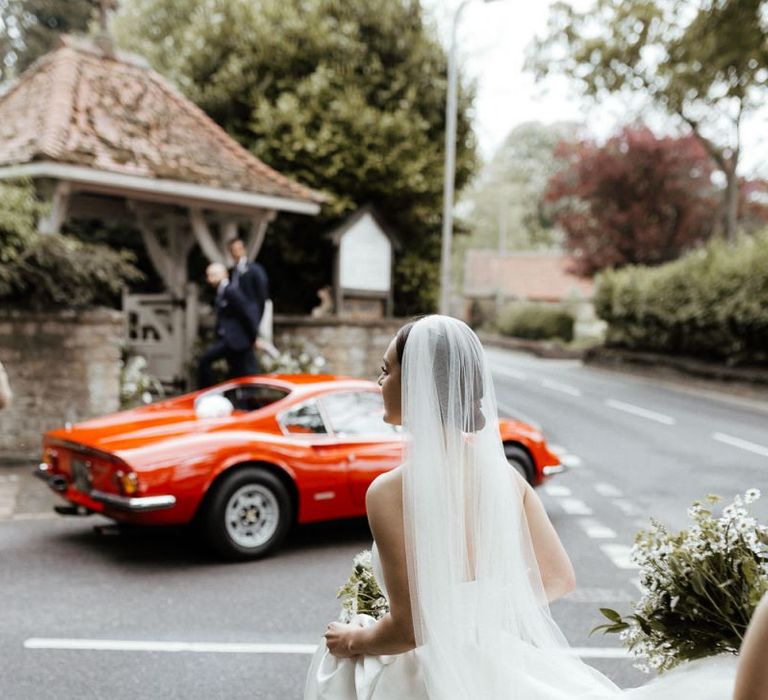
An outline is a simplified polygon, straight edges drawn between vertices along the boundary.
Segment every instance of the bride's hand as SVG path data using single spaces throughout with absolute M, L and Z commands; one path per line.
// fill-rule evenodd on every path
M 351 657 L 356 655 L 352 650 L 352 640 L 357 630 L 362 626 L 358 624 L 348 624 L 337 622 L 331 622 L 327 627 L 324 636 L 326 641 L 326 645 L 331 654 L 337 657 L 342 658 Z

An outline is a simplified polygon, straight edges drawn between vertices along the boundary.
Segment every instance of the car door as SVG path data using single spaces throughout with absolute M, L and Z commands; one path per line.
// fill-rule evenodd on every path
M 344 456 L 347 464 L 348 481 L 353 505 L 363 514 L 365 507 L 365 495 L 369 485 L 378 475 L 400 465 L 403 452 L 403 443 L 399 428 L 383 422 L 384 408 L 380 392 L 371 390 L 341 390 L 323 395 L 319 400 L 322 412 L 330 429 L 340 456 Z
M 358 514 L 359 507 L 353 503 L 349 485 L 347 452 L 337 442 L 329 428 L 316 399 L 312 398 L 290 407 L 277 416 L 283 434 L 291 437 L 295 448 L 290 458 L 290 464 L 295 473 L 300 496 L 299 501 L 299 522 L 306 522 L 347 517 Z

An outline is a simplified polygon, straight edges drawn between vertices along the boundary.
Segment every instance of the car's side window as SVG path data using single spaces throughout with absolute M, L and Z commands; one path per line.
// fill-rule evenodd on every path
M 395 432 L 395 428 L 383 421 L 384 411 L 383 401 L 380 393 L 371 391 L 345 391 L 325 395 L 322 399 L 323 406 L 333 432 L 341 437 L 359 435 L 373 435 L 392 436 Z
M 327 433 L 326 427 L 316 402 L 312 401 L 301 405 L 285 412 L 280 419 L 282 425 L 286 432 L 293 434 L 323 434 Z
M 239 384 L 223 392 L 223 394 L 233 405 L 236 410 L 246 411 L 250 412 L 262 408 L 283 398 L 289 393 L 287 390 L 263 384 Z

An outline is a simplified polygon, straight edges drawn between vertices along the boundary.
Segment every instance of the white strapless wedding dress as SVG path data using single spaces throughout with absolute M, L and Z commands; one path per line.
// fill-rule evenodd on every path
M 723 655 L 685 664 L 638 688 L 622 690 L 589 665 L 560 656 L 555 661 L 547 650 L 541 650 L 508 635 L 501 635 L 488 647 L 480 648 L 475 644 L 467 643 L 466 664 L 486 665 L 488 654 L 523 658 L 525 671 L 522 675 L 517 671 L 509 678 L 510 696 L 516 700 L 678 700 L 686 696 L 691 700 L 732 700 L 737 658 L 731 655 Z M 387 656 L 363 656 L 339 659 L 329 653 L 323 638 L 312 660 L 306 679 L 304 700 L 428 700 L 421 669 L 423 649 L 416 649 L 402 654 Z M 378 552 L 374 542 L 372 550 L 372 564 L 375 575 L 386 595 Z M 375 623 L 370 616 L 358 616 L 357 621 L 366 625 Z M 472 582 L 466 584 L 468 596 L 472 594 Z

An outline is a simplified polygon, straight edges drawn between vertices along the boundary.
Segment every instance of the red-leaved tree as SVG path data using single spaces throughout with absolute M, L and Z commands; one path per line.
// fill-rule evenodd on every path
M 603 145 L 590 141 L 559 144 L 556 153 L 569 164 L 549 180 L 544 199 L 552 206 L 555 219 L 565 232 L 565 245 L 573 256 L 576 273 L 589 276 L 602 269 L 634 263 L 656 265 L 676 258 L 684 251 L 712 234 L 717 213 L 717 190 L 713 185 L 711 160 L 695 136 L 658 138 L 646 127 L 627 127 Z

